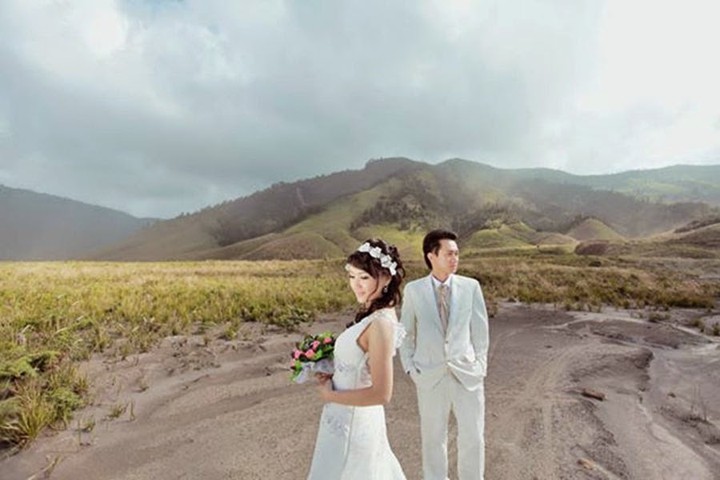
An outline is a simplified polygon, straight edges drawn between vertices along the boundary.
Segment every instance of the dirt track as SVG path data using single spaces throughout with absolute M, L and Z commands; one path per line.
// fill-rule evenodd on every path
M 487 480 L 545 479 L 720 479 L 720 349 L 707 338 L 663 324 L 637 320 L 625 312 L 571 314 L 547 308 L 504 305 L 491 323 L 490 367 L 487 382 Z M 24 480 L 53 464 L 52 479 L 302 479 L 306 476 L 321 406 L 312 387 L 289 384 L 285 368 L 288 351 L 298 336 L 264 331 L 250 325 L 237 342 L 214 341 L 206 346 L 201 338 L 171 337 L 153 352 L 110 365 L 97 360 L 87 367 L 97 386 L 95 404 L 77 415 L 69 430 L 42 439 L 29 449 L 0 463 L 0 479 Z M 421 479 L 417 410 L 413 384 L 397 369 L 395 393 L 387 412 L 390 441 L 409 479 Z M 309 327 L 311 331 L 341 330 L 347 319 L 337 317 Z M 591 388 L 607 395 L 603 402 L 581 396 L 582 388 Z M 455 460 L 454 426 L 451 422 L 451 465 Z M 90 425 L 95 420 L 93 431 L 82 432 L 77 428 Z M 117 418 L 107 418 L 114 409 L 116 414 L 125 406 Z

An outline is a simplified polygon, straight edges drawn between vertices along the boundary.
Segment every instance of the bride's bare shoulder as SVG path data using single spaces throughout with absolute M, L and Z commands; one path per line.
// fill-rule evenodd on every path
M 397 315 L 396 311 L 394 307 L 385 307 L 387 308 L 382 308 L 373 312 L 371 316 L 375 318 L 384 318 L 397 319 Z

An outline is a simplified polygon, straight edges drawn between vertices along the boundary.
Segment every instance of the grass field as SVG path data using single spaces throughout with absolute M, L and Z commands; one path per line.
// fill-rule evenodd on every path
M 221 324 L 224 337 L 233 337 L 240 322 L 261 322 L 291 329 L 300 323 L 310 321 L 319 312 L 336 311 L 352 305 L 353 299 L 345 284 L 341 262 L 283 262 L 111 263 L 0 263 L 0 443 L 23 445 L 31 440 L 47 425 L 68 420 L 73 410 L 82 404 L 88 385 L 76 370 L 77 362 L 87 359 L 94 353 L 103 352 L 121 356 L 146 351 L 162 337 L 184 333 L 198 333 Z
M 308 261 L 125 263 L 60 262 L 56 263 L 0 263 L 0 446 L 25 446 L 47 426 L 67 424 L 74 410 L 83 405 L 90 385 L 78 371 L 77 364 L 96 353 L 121 357 L 148 350 L 167 335 L 194 333 L 234 338 L 242 322 L 270 324 L 291 330 L 325 312 L 334 312 L 353 307 L 354 299 L 346 285 L 342 259 L 327 261 Z M 478 278 L 482 282 L 491 314 L 496 310 L 498 301 L 511 300 L 557 304 L 558 308 L 598 310 L 607 305 L 629 308 L 667 309 L 677 307 L 714 308 L 720 289 L 719 282 L 701 281 L 698 276 L 678 269 L 662 268 L 662 264 L 617 258 L 593 258 L 564 253 L 547 254 L 530 248 L 491 257 L 470 256 L 464 257 L 460 273 Z M 424 265 L 415 261 L 408 263 L 409 279 L 426 274 Z

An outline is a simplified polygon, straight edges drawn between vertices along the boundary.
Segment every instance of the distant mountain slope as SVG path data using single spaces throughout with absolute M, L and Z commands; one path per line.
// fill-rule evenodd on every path
M 564 233 L 578 218 L 595 217 L 623 236 L 640 237 L 664 231 L 686 223 L 690 219 L 710 215 L 714 209 L 703 203 L 661 204 L 615 192 L 598 190 L 585 186 L 534 178 L 527 170 L 518 175 L 512 170 L 504 170 L 457 159 L 407 173 L 399 183 L 399 187 L 361 215 L 355 224 L 397 222 L 401 230 L 418 226 L 425 228 L 443 224 L 457 230 L 463 237 L 483 228 L 491 228 L 487 222 L 500 221 L 504 223 L 523 222 L 534 230 Z
M 187 215 L 163 222 L 94 257 L 100 259 L 125 260 L 162 260 L 184 258 L 198 258 L 199 252 L 206 252 L 213 257 L 220 254 L 218 249 L 285 229 L 319 212 L 338 198 L 367 190 L 393 176 L 419 168 L 425 164 L 402 158 L 392 158 L 368 162 L 363 170 L 349 170 L 291 183 L 278 183 L 265 190 Z
M 139 219 L 122 212 L 55 196 L 37 193 L 31 191 L 0 186 L 0 260 L 57 260 L 79 258 L 85 256 L 90 252 L 121 241 L 153 221 L 145 219 Z
M 720 165 L 680 165 L 650 170 L 635 170 L 609 175 L 577 176 L 573 182 L 604 190 L 611 190 L 646 199 L 650 201 L 671 202 L 703 202 L 716 206 L 720 206 Z
M 282 183 L 252 195 L 161 223 L 100 254 L 97 258 L 124 260 L 148 260 L 226 258 L 262 259 L 275 258 L 326 258 L 340 256 L 374 232 L 395 239 L 410 250 L 417 250 L 423 232 L 436 227 L 453 228 L 475 249 L 493 245 L 497 248 L 524 248 L 536 245 L 572 244 L 578 240 L 564 234 L 590 217 L 594 219 L 578 236 L 584 238 L 638 238 L 673 230 L 692 221 L 720 214 L 720 209 L 698 202 L 667 204 L 582 183 L 586 178 L 548 169 L 505 170 L 457 158 L 435 165 L 397 158 L 369 162 L 363 170 L 347 171 L 287 184 Z
M 614 174 L 596 175 L 575 175 L 557 170 L 545 168 L 528 168 L 504 171 L 516 179 L 539 180 L 555 184 L 560 183 L 591 187 L 598 190 L 618 192 L 643 200 L 666 203 L 689 202 L 701 202 L 720 207 L 720 165 L 677 165 L 658 169 L 634 170 Z

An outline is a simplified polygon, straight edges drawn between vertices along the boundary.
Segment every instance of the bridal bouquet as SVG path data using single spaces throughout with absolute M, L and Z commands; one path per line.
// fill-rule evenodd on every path
M 292 359 L 290 367 L 292 371 L 291 380 L 297 383 L 304 383 L 316 373 L 331 374 L 334 372 L 333 361 L 335 338 L 330 332 L 324 332 L 314 336 L 308 335 L 300 342 L 296 346 L 291 355 Z

